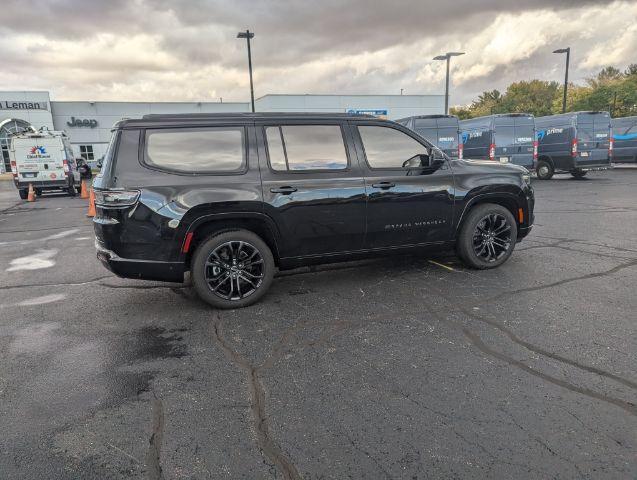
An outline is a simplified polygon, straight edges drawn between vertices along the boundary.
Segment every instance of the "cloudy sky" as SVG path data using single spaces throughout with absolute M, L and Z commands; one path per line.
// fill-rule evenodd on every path
M 534 78 L 560 81 L 563 77 L 564 56 L 551 54 L 553 49 L 571 46 L 571 78 L 578 83 L 607 64 L 622 68 L 637 60 L 637 1 L 459 0 L 345 0 L 302 1 L 298 0 L 109 0 L 3 0 L 0 28 L 0 90 L 49 90 L 54 100 L 211 101 L 223 97 L 224 101 L 247 101 L 249 97 L 245 40 L 235 39 L 237 31 L 249 28 L 257 33 L 253 43 L 256 97 L 271 93 L 298 93 L 398 94 L 403 87 L 405 94 L 443 93 L 444 89 L 444 63 L 432 61 L 432 56 L 449 51 L 465 51 L 466 55 L 453 59 L 451 105 L 467 103 L 485 89 L 503 89 L 512 81 Z

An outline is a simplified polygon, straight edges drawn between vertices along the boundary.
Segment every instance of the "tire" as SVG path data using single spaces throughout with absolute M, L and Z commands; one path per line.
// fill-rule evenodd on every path
M 42 194 L 42 190 L 40 189 L 35 189 L 35 193 L 37 197 L 40 197 Z
M 572 176 L 576 179 L 580 179 L 585 177 L 588 172 L 580 169 L 575 169 L 570 172 Z
M 537 178 L 540 180 L 547 180 L 551 179 L 554 174 L 554 169 L 550 162 L 543 160 L 539 160 L 536 169 Z
M 28 191 L 25 189 L 20 189 L 18 192 L 20 197 L 22 200 L 26 200 L 28 197 Z
M 508 209 L 498 204 L 480 204 L 470 210 L 461 227 L 456 244 L 457 254 L 467 266 L 477 269 L 488 269 L 497 267 L 504 263 L 511 255 L 515 247 L 517 236 L 517 224 L 514 217 Z
M 191 260 L 191 277 L 194 288 L 201 299 L 214 307 L 222 309 L 242 308 L 255 303 L 266 293 L 272 283 L 275 270 L 275 263 L 270 249 L 261 238 L 252 232 L 244 230 L 229 230 L 214 234 L 198 246 Z M 241 268 L 242 264 L 249 258 L 261 258 L 253 261 L 252 267 L 247 268 Z M 211 260 L 217 265 L 210 265 Z

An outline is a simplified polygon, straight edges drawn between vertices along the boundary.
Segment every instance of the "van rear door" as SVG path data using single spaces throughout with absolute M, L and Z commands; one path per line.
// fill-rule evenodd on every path
M 26 182 L 35 184 L 39 183 L 66 180 L 66 169 L 64 163 L 66 156 L 65 150 L 61 139 L 56 137 L 34 137 L 15 138 L 13 142 L 13 152 L 17 169 L 19 182 Z
M 610 119 L 608 114 L 598 113 L 583 113 L 578 115 L 576 133 L 577 131 L 577 155 L 575 160 L 576 166 L 597 165 L 610 163 L 609 149 L 610 143 Z

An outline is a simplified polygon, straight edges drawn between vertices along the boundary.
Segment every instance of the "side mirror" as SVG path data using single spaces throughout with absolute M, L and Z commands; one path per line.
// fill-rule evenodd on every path
M 417 154 L 403 162 L 402 167 L 405 168 L 426 168 L 429 166 L 429 162 L 430 156 L 427 154 Z

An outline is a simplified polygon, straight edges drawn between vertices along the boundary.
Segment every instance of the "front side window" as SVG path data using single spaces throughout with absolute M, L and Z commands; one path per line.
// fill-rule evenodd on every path
M 348 162 L 341 127 L 337 125 L 286 125 L 280 126 L 265 127 L 270 164 L 271 168 L 276 171 L 333 170 L 342 170 L 347 168 Z
M 245 162 L 245 132 L 243 127 L 211 127 L 213 128 L 179 129 L 159 129 L 146 131 L 146 151 L 145 160 L 148 165 L 177 172 L 194 173 L 218 172 L 223 173 L 239 172 L 243 169 Z
M 418 166 L 429 166 L 427 165 L 414 165 L 413 159 L 420 155 L 428 155 L 427 148 L 423 145 L 408 135 L 396 129 L 382 126 L 359 126 L 358 128 L 365 152 L 367 161 L 371 168 L 400 168 Z

